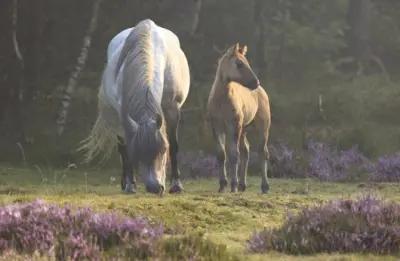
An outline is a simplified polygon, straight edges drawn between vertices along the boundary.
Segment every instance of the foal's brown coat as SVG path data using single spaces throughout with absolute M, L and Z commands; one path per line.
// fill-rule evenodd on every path
M 269 189 L 267 173 L 269 154 L 267 146 L 269 131 L 271 121 L 269 99 L 265 90 L 261 87 L 246 58 L 247 47 L 240 48 L 238 44 L 229 49 L 222 57 L 219 61 L 216 77 L 208 101 L 208 118 L 212 126 L 214 136 L 217 142 L 217 154 L 220 165 L 220 192 L 224 191 L 227 185 L 226 164 L 226 157 L 228 160 L 228 171 L 231 177 L 231 191 L 236 192 L 238 188 L 243 192 L 246 188 L 246 179 L 249 156 L 249 144 L 246 135 L 247 127 L 254 122 L 257 132 L 257 134 L 261 136 L 260 151 L 264 157 L 262 161 L 262 181 L 261 188 L 263 193 L 266 193 Z

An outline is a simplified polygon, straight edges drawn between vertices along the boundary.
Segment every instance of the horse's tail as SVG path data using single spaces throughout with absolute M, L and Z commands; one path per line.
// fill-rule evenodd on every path
M 115 131 L 106 119 L 105 114 L 102 107 L 100 101 L 99 113 L 96 121 L 88 137 L 81 142 L 81 146 L 77 149 L 85 153 L 84 160 L 85 163 L 88 163 L 99 157 L 101 162 L 105 160 L 109 159 L 116 146 L 117 142 L 117 135 Z

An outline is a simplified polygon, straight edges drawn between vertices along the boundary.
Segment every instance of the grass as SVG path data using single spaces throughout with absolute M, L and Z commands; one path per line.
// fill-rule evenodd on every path
M 363 193 L 373 193 L 390 200 L 400 201 L 400 188 L 398 184 L 386 183 L 382 184 L 368 183 L 323 183 L 312 180 L 293 180 L 271 179 L 271 192 L 266 195 L 259 194 L 260 178 L 250 176 L 248 192 L 235 194 L 227 193 L 223 194 L 217 193 L 217 179 L 199 180 L 184 180 L 186 192 L 179 195 L 166 195 L 161 197 L 144 192 L 143 184 L 139 182 L 139 192 L 134 195 L 125 195 L 120 192 L 119 181 L 119 170 L 96 169 L 84 170 L 77 169 L 65 170 L 44 169 L 39 167 L 27 168 L 18 168 L 3 166 L 0 170 L 0 204 L 29 201 L 38 198 L 58 204 L 71 204 L 75 206 L 87 206 L 100 211 L 114 210 L 129 216 L 146 216 L 155 222 L 162 222 L 170 233 L 177 236 L 198 232 L 204 233 L 205 237 L 217 243 L 226 245 L 228 250 L 242 259 L 261 260 L 371 260 L 381 259 L 388 260 L 399 258 L 357 254 L 349 255 L 336 254 L 330 255 L 326 254 L 313 256 L 291 256 L 275 252 L 271 252 L 266 255 L 254 255 L 247 252 L 246 247 L 246 241 L 254 230 L 281 225 L 288 211 L 296 212 L 305 206 L 321 203 L 330 199 L 356 197 Z

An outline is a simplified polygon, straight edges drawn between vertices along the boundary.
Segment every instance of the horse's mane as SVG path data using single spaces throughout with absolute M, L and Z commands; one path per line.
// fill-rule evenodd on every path
M 154 73 L 154 59 L 152 51 L 153 48 L 151 38 L 151 21 L 145 20 L 136 26 L 128 36 L 121 51 L 118 63 L 116 69 L 116 74 L 122 70 L 123 77 L 122 80 L 122 104 L 121 113 L 129 116 L 136 121 L 141 121 L 144 116 L 152 117 L 156 114 L 162 115 L 162 111 L 160 103 L 155 97 L 157 91 L 159 90 L 152 88 Z
M 146 154 L 155 153 L 160 142 L 153 132 L 150 128 L 149 121 L 155 121 L 158 115 L 163 116 L 161 105 L 161 101 L 158 101 L 156 97 L 161 97 L 161 94 L 156 93 L 164 90 L 154 88 L 154 59 L 158 59 L 153 54 L 153 45 L 151 27 L 153 22 L 146 20 L 137 25 L 127 38 L 121 51 L 118 63 L 115 71 L 116 75 L 122 73 L 122 90 L 121 119 L 122 123 L 126 131 L 130 132 L 131 128 L 131 122 L 130 118 L 138 124 L 139 128 L 136 133 L 126 133 L 136 137 L 136 145 L 140 151 L 147 151 Z

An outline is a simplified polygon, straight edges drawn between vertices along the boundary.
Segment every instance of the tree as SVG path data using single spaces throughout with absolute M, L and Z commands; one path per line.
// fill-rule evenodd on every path
M 348 38 L 349 48 L 354 57 L 357 61 L 361 63 L 366 61 L 369 59 L 371 51 L 370 50 L 370 29 L 369 25 L 371 13 L 371 4 L 370 0 L 350 0 L 348 10 L 347 19 L 349 27 Z
M 349 26 L 348 39 L 349 50 L 354 57 L 358 67 L 357 74 L 361 74 L 365 73 L 365 69 L 369 64 L 371 62 L 375 63 L 386 76 L 390 82 L 390 79 L 384 64 L 382 60 L 377 56 L 374 53 L 371 47 L 370 32 L 370 25 L 372 13 L 373 5 L 371 0 L 349 0 L 349 4 L 347 17 L 347 21 Z

